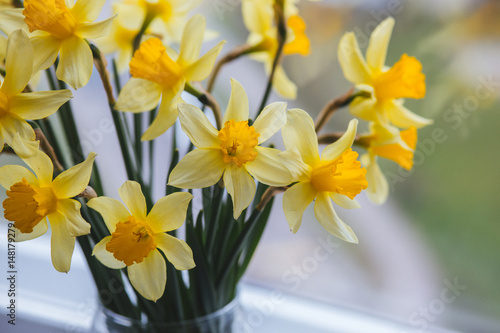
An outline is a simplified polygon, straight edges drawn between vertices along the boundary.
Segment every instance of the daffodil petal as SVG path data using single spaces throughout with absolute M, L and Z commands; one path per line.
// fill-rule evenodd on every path
M 14 137 L 18 135 L 24 140 L 31 141 L 35 139 L 35 134 L 33 129 L 25 120 L 18 116 L 12 113 L 3 116 L 0 122 L 0 129 L 1 135 L 5 141 L 8 145 L 13 146 Z
M 111 236 L 106 236 L 108 237 L 103 238 L 100 242 L 95 245 L 92 254 L 94 256 L 103 264 L 108 267 L 114 269 L 121 269 L 127 266 L 123 261 L 118 260 L 114 257 L 113 253 L 109 252 L 106 248 L 107 243 L 111 240 Z
M 53 266 L 57 271 L 66 273 L 70 270 L 71 260 L 75 244 L 75 237 L 71 236 L 65 221 L 65 216 L 58 212 L 54 212 L 48 216 L 49 221 L 51 225 L 52 234 L 51 239 L 51 255 Z
M 355 36 L 353 32 L 347 33 L 341 38 L 338 49 L 338 58 L 345 77 L 349 81 L 355 84 L 364 83 L 369 83 L 371 80 L 371 72 L 362 55 Z
M 68 198 L 73 197 L 81 193 L 87 186 L 89 182 L 92 171 L 93 163 L 97 154 L 91 152 L 85 161 L 74 166 L 58 175 L 54 180 L 52 186 L 53 190 L 57 197 L 62 198 Z
M 302 183 L 298 183 L 286 190 L 283 196 L 283 208 L 286 219 L 292 232 L 295 233 L 297 232 L 301 225 L 303 213 L 316 196 L 316 192 L 308 181 Z
M 200 54 L 201 47 L 203 43 L 203 39 L 206 26 L 206 22 L 204 17 L 200 14 L 196 14 L 185 25 L 180 46 L 180 51 L 179 58 L 183 61 L 188 64 L 195 62 L 198 58 Z
M 113 20 L 116 18 L 116 15 L 114 16 L 102 21 L 93 23 L 79 23 L 75 30 L 75 34 L 80 37 L 90 39 L 94 39 L 105 36 L 109 33 L 112 25 Z M 77 4 L 82 1 L 79 0 Z
M 110 233 L 112 233 L 115 231 L 117 223 L 126 221 L 131 214 L 125 206 L 119 201 L 113 198 L 101 196 L 101 197 L 94 198 L 88 201 L 87 206 L 99 212 L 103 219 Z
M 17 94 L 24 90 L 32 75 L 32 65 L 34 57 L 33 48 L 26 33 L 21 30 L 16 30 L 9 35 L 7 46 L 6 61 L 6 74 L 5 79 L 1 87 L 2 92 L 9 97 Z M 21 62 L 18 55 L 22 55 L 22 60 Z
M 194 146 L 198 148 L 214 148 L 220 146 L 220 141 L 218 137 L 218 132 L 214 126 L 209 121 L 205 114 L 201 110 L 194 106 L 186 103 L 182 103 L 178 105 L 178 114 L 182 129 L 190 139 Z
M 0 61 L 4 61 L 6 56 L 7 40 L 8 39 L 3 36 L 4 35 L 0 35 Z
M 60 50 L 62 41 L 51 35 L 47 35 L 45 36 L 37 36 L 30 38 L 34 51 L 34 55 L 33 72 L 37 72 L 48 68 L 53 65 L 56 60 Z
M 249 103 L 247 95 L 242 85 L 235 79 L 231 79 L 231 92 L 227 108 L 224 114 L 223 119 L 223 123 L 226 123 L 227 121 L 234 120 L 238 122 L 241 121 L 247 121 L 249 117 Z
M 221 41 L 214 47 L 184 70 L 183 75 L 187 80 L 192 81 L 201 81 L 207 78 L 212 70 L 217 57 L 221 51 L 223 46 L 227 42 Z
M 365 191 L 366 191 L 368 197 L 371 202 L 378 205 L 383 204 L 387 200 L 389 192 L 389 185 L 387 179 L 381 170 L 377 162 L 377 157 L 375 156 L 371 160 L 368 155 L 363 155 L 361 160 L 367 171 L 366 178 L 368 182 L 368 186 Z
M 70 10 L 72 15 L 75 17 L 76 21 L 91 21 L 89 22 L 95 21 L 98 17 L 105 3 L 105 0 L 77 0 L 73 7 Z
M 312 120 L 308 113 L 300 109 L 292 109 L 287 112 L 287 122 L 282 131 L 283 140 L 287 150 L 291 150 L 297 148 L 301 155 L 304 162 L 309 165 L 313 165 L 319 159 L 318 144 L 317 138 L 313 121 Z
M 275 71 L 273 81 L 273 86 L 276 91 L 283 97 L 291 100 L 296 99 L 297 95 L 297 88 L 296 84 L 289 79 L 283 67 L 282 66 L 278 66 Z
M 356 97 L 354 101 L 350 103 L 349 108 L 352 115 L 358 118 L 363 119 L 369 121 L 377 121 L 377 113 L 376 108 L 377 100 L 370 98 L 360 97 Z
M 263 6 L 261 2 L 253 1 L 242 1 L 242 11 L 244 23 L 247 29 L 251 32 L 257 33 L 262 35 L 269 30 L 274 19 L 274 11 L 272 6 Z
M 333 235 L 348 242 L 355 243 L 359 242 L 352 229 L 341 220 L 336 213 L 334 209 L 330 198 L 327 192 L 320 192 L 316 198 L 316 202 L 314 207 L 315 215 L 318 220 L 323 227 L 329 232 Z
M 69 234 L 69 235 L 74 237 L 79 236 L 85 235 L 90 233 L 91 227 L 89 223 L 83 219 L 80 211 L 81 205 L 79 201 L 71 199 L 64 199 L 58 201 L 58 211 L 65 217 Z
M 177 192 L 161 198 L 155 204 L 147 216 L 146 221 L 152 229 L 154 233 L 160 233 L 177 229 L 181 227 L 185 221 L 187 209 L 190 202 L 193 197 L 189 192 Z
M 28 119 L 33 120 L 45 118 L 54 113 L 66 102 L 73 97 L 70 90 L 59 90 L 57 91 L 47 91 L 23 93 L 13 96 L 10 100 L 10 112 L 14 113 L 24 119 Z M 36 107 L 32 106 L 36 105 Z
M 403 101 L 394 101 L 388 109 L 388 116 L 391 122 L 396 126 L 403 128 L 407 128 L 413 126 L 420 128 L 433 123 L 433 120 L 422 117 L 412 112 L 403 106 Z
M 221 150 L 217 149 L 195 149 L 187 154 L 176 166 L 172 171 L 170 175 L 168 184 L 176 187 L 190 189 L 207 187 L 213 185 L 219 181 L 227 165 L 224 163 Z
M 344 195 L 337 193 L 332 192 L 331 194 L 330 192 L 330 198 L 338 205 L 346 209 L 356 209 L 361 207 L 361 205 L 355 199 L 351 199 L 345 195 Z
M 139 78 L 131 78 L 123 87 L 115 104 L 115 109 L 121 111 L 138 113 L 148 111 L 156 108 L 160 100 L 162 92 L 161 86 L 154 82 Z
M 154 237 L 158 247 L 165 255 L 168 261 L 172 263 L 177 270 L 187 270 L 192 268 L 196 266 L 193 259 L 193 254 L 191 249 L 187 243 L 183 241 L 165 233 L 155 234 Z
M 25 22 L 23 21 L 25 17 L 22 13 L 23 9 L 19 9 L 4 9 L 0 10 L 0 30 L 6 34 L 6 35 L 10 35 L 13 31 L 20 29 L 24 30 L 27 34 L 29 31 L 29 29 Z
M 127 268 L 129 279 L 133 287 L 145 298 L 154 302 L 162 296 L 164 292 L 167 277 L 166 272 L 166 264 L 164 259 L 158 250 L 154 249 L 141 263 L 131 265 Z
M 308 165 L 303 162 L 302 157 L 300 153 L 295 146 L 293 149 L 278 153 L 278 157 L 280 158 L 284 165 L 289 171 L 291 173 L 293 182 L 302 181 L 306 180 L 310 173 L 311 169 Z
M 256 132 L 260 134 L 258 141 L 259 144 L 266 141 L 273 135 L 279 131 L 287 122 L 286 109 L 287 103 L 283 102 L 275 102 L 265 107 L 255 121 L 252 126 L 254 127 Z
M 392 17 L 388 17 L 375 28 L 370 37 L 370 39 L 366 54 L 366 59 L 369 66 L 371 67 L 372 71 L 382 71 L 385 63 L 388 46 L 391 36 L 395 21 Z
M 78 89 L 86 85 L 91 77 L 93 65 L 93 58 L 91 50 L 89 46 L 85 40 L 76 36 L 74 36 L 61 41 L 60 58 L 56 73 L 57 78 L 65 82 L 74 89 Z
M 289 185 L 292 181 L 292 176 L 288 169 L 287 169 L 278 155 L 280 151 L 276 149 L 265 147 L 256 146 L 257 155 L 254 161 L 246 163 L 245 167 L 250 174 L 259 181 L 267 185 L 274 186 L 284 186 Z
M 234 164 L 229 164 L 224 173 L 223 177 L 225 186 L 227 191 L 231 196 L 233 203 L 233 213 L 234 219 L 238 218 L 243 210 L 249 206 L 255 196 L 256 186 L 254 179 L 252 178 L 244 168 L 239 167 Z
M 335 142 L 325 147 L 322 153 L 321 158 L 323 160 L 330 161 L 335 159 L 339 157 L 343 152 L 351 147 L 355 139 L 358 122 L 358 119 L 352 119 L 349 123 L 348 127 L 345 133 Z
M 127 180 L 119 189 L 119 195 L 131 213 L 131 215 L 138 219 L 142 221 L 146 219 L 147 214 L 147 210 L 146 201 L 141 188 L 140 184 L 134 181 Z
M 47 232 L 48 228 L 48 224 L 47 223 L 46 218 L 45 218 L 35 225 L 32 232 L 30 233 L 23 233 L 16 228 L 14 227 L 10 228 L 13 230 L 14 234 L 14 238 L 16 242 L 20 242 L 34 239 L 39 237 L 43 235 Z
M 28 183 L 37 185 L 38 181 L 35 175 L 30 171 L 24 167 L 19 165 L 7 165 L 0 167 L 0 185 L 4 187 L 7 191 L 11 186 L 20 181 L 24 178 L 28 181 Z

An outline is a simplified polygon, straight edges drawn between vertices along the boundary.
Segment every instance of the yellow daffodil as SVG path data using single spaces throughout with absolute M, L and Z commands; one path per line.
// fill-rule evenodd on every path
M 339 61 L 346 79 L 355 84 L 358 89 L 367 92 L 367 96 L 357 97 L 350 105 L 350 110 L 354 116 L 370 121 L 378 122 L 386 126 L 393 125 L 402 128 L 413 126 L 419 128 L 432 123 L 432 120 L 424 118 L 413 113 L 404 107 L 402 98 L 412 98 L 419 99 L 424 97 L 426 92 L 425 76 L 422 72 L 422 65 L 416 58 L 403 54 L 399 61 L 390 68 L 384 67 L 388 45 L 395 22 L 393 18 L 387 18 L 372 32 L 366 54 L 366 62 L 361 53 L 356 38 L 353 32 L 346 33 L 341 39 L 338 50 Z
M 182 102 L 181 94 L 184 89 L 186 81 L 201 81 L 207 78 L 224 43 L 226 42 L 222 41 L 200 58 L 200 51 L 203 41 L 205 26 L 205 18 L 200 13 L 189 20 L 184 31 L 180 48 L 180 52 L 177 56 L 174 51 L 165 47 L 159 39 L 151 38 L 143 42 L 135 53 L 130 64 L 131 80 L 125 84 L 114 107 L 119 111 L 139 113 L 153 109 L 157 106 L 161 97 L 161 102 L 157 116 L 151 125 L 142 136 L 142 140 L 152 140 L 168 130 L 175 122 L 177 118 L 177 104 Z
M 413 157 L 417 142 L 417 130 L 414 126 L 402 131 L 398 134 L 399 140 L 389 139 L 382 134 L 386 130 L 377 123 L 370 124 L 371 134 L 360 136 L 360 141 L 366 145 L 368 154 L 364 154 L 361 158 L 362 163 L 367 169 L 366 177 L 368 181 L 368 186 L 366 192 L 370 200 L 376 204 L 381 204 L 385 202 L 388 196 L 389 190 L 388 182 L 381 170 L 377 162 L 378 157 L 389 159 L 397 163 L 403 168 L 407 170 L 411 170 L 413 166 Z
M 343 208 L 358 208 L 360 204 L 353 198 L 368 186 L 365 176 L 366 171 L 357 160 L 358 154 L 351 149 L 356 133 L 357 120 L 353 119 L 349 124 L 347 131 L 339 140 L 327 146 L 319 156 L 318 142 L 312 119 L 305 111 L 298 109 L 293 109 L 288 111 L 286 124 L 282 130 L 283 138 L 287 151 L 280 154 L 284 162 L 294 177 L 295 184 L 284 193 L 283 206 L 286 218 L 292 232 L 296 233 L 301 225 L 303 213 L 309 204 L 316 198 L 314 209 L 316 218 L 325 229 L 335 236 L 349 242 L 357 242 L 357 238 L 352 229 L 339 218 L 334 209 L 331 200 Z
M 244 22 L 247 28 L 250 32 L 247 43 L 255 47 L 258 52 L 252 52 L 251 57 L 255 60 L 263 63 L 267 74 L 270 73 L 277 50 L 278 45 L 277 34 L 277 29 L 274 24 L 275 16 L 273 6 L 274 0 L 244 0 L 242 3 L 242 9 Z M 305 55 L 309 54 L 310 50 L 310 41 L 305 33 L 306 25 L 303 19 L 294 12 L 293 15 L 287 15 L 287 11 L 285 6 L 285 18 L 287 22 L 288 36 L 286 43 L 283 50 L 284 55 L 300 54 Z M 276 69 L 273 81 L 273 86 L 279 94 L 286 98 L 295 99 L 297 94 L 297 87 L 287 76 L 282 66 L 280 64 Z
M 111 26 L 113 17 L 103 21 L 93 23 L 98 17 L 105 0 L 79 0 L 72 6 L 67 6 L 73 1 L 55 0 L 24 0 L 25 9 L 13 9 L 0 12 L 0 30 L 8 34 L 17 29 L 22 29 L 28 32 L 35 51 L 34 71 L 42 70 L 51 66 L 59 54 L 59 62 L 56 73 L 58 78 L 75 89 L 85 86 L 90 78 L 93 66 L 93 59 L 91 50 L 86 39 L 94 39 L 105 35 Z
M 13 7 L 12 0 L 0 0 L 0 9 L 5 8 L 11 8 Z
M 188 14 L 203 1 L 201 0 L 125 0 L 119 4 L 120 8 L 120 12 L 124 10 L 134 12 L 141 22 L 150 22 L 150 26 L 154 33 L 162 36 L 165 42 L 180 42 L 182 34 L 188 18 Z
M 248 207 L 255 195 L 256 185 L 252 176 L 259 181 L 270 186 L 281 186 L 288 185 L 292 180 L 290 174 L 279 158 L 277 149 L 258 146 L 267 140 L 286 123 L 286 103 L 274 103 L 265 107 L 255 121 L 251 127 L 248 123 L 249 111 L 248 99 L 245 91 L 239 82 L 231 80 L 232 88 L 228 106 L 223 119 L 224 127 L 219 131 L 211 124 L 205 114 L 196 107 L 188 104 L 179 104 L 179 118 L 183 131 L 187 134 L 194 146 L 198 148 L 190 152 L 179 162 L 170 175 L 169 184 L 178 187 L 191 189 L 207 187 L 215 184 L 223 177 L 224 184 L 233 201 L 234 219 L 238 218 L 243 210 Z
M 7 165 L 0 168 L 0 185 L 7 189 L 7 199 L 3 201 L 4 215 L 7 220 L 14 222 L 15 241 L 23 241 L 36 238 L 44 234 L 48 230 L 47 219 L 51 226 L 51 255 L 54 268 L 61 272 L 69 272 L 71 259 L 75 244 L 75 237 L 90 233 L 90 225 L 82 217 L 80 211 L 81 206 L 80 202 L 71 198 L 81 193 L 87 186 L 91 175 L 92 167 L 96 154 L 91 152 L 85 161 L 63 172 L 53 179 L 53 165 L 49 157 L 32 145 L 27 143 L 16 136 L 13 145 L 14 150 L 34 172 L 34 174 L 24 167 L 17 165 Z
M 56 112 L 60 106 L 69 100 L 73 96 L 69 90 L 49 91 L 22 93 L 32 76 L 32 65 L 34 56 L 34 52 L 28 37 L 22 30 L 16 30 L 9 36 L 6 54 L 6 76 L 2 83 L 2 78 L 0 74 L 0 152 L 3 148 L 4 142 L 10 145 L 17 132 L 24 140 L 34 140 L 35 136 L 34 132 L 31 126 L 27 123 L 26 119 L 34 120 L 44 118 Z M 18 57 L 21 53 L 22 57 Z
M 144 196 L 138 183 L 133 181 L 127 181 L 119 188 L 119 194 L 125 205 L 118 200 L 106 197 L 92 198 L 87 205 L 99 212 L 102 216 L 111 235 L 104 238 L 94 247 L 93 253 L 99 261 L 108 267 L 115 269 L 127 268 L 128 276 L 132 285 L 141 295 L 147 299 L 155 301 L 163 295 L 166 283 L 166 263 L 161 253 L 161 251 L 177 270 L 192 269 L 195 265 L 191 249 L 185 242 L 165 233 L 180 228 L 185 220 L 188 205 L 192 198 L 190 193 L 178 192 L 159 199 L 148 214 Z

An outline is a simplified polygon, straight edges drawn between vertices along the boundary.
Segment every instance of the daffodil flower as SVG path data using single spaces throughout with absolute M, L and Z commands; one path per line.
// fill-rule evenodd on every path
M 75 89 L 81 88 L 87 84 L 91 76 L 93 65 L 92 53 L 86 39 L 94 39 L 105 35 L 110 28 L 113 17 L 103 21 L 93 23 L 98 16 L 106 0 L 79 0 L 72 6 L 67 5 L 73 1 L 55 0 L 24 0 L 24 9 L 3 10 L 0 14 L 0 30 L 7 34 L 18 29 L 29 31 L 35 54 L 34 71 L 42 70 L 51 66 L 59 54 L 59 62 L 56 73 L 58 79 L 62 80 Z
M 378 157 L 389 159 L 397 163 L 403 168 L 407 170 L 411 170 L 413 166 L 413 157 L 417 142 L 417 130 L 414 126 L 402 131 L 398 134 L 399 140 L 389 139 L 383 135 L 384 129 L 379 126 L 377 123 L 370 124 L 371 134 L 360 136 L 360 141 L 365 143 L 367 147 L 367 154 L 361 155 L 361 161 L 367 170 L 366 177 L 368 181 L 368 187 L 366 190 L 368 197 L 374 204 L 383 204 L 387 199 L 389 191 L 389 185 L 377 162 Z
M 257 51 L 251 54 L 251 58 L 264 64 L 265 71 L 268 75 L 271 71 L 278 46 L 277 33 L 277 29 L 274 23 L 274 0 L 244 0 L 242 3 L 242 10 L 244 22 L 250 34 L 247 40 L 248 44 L 254 46 Z M 287 20 L 288 36 L 286 43 L 283 50 L 283 55 L 290 55 L 295 54 L 308 55 L 310 51 L 310 41 L 305 33 L 306 25 L 303 19 L 296 12 L 292 15 L 287 15 L 287 11 L 285 6 L 285 19 Z M 297 86 L 289 79 L 281 65 L 276 68 L 273 81 L 273 85 L 277 92 L 285 98 L 295 99 L 297 94 Z
M 138 183 L 133 181 L 127 181 L 119 188 L 119 194 L 125 205 L 116 199 L 105 197 L 92 198 L 87 205 L 99 212 L 102 216 L 111 235 L 104 238 L 94 247 L 93 255 L 106 266 L 115 269 L 127 268 L 128 276 L 133 286 L 144 298 L 155 301 L 163 295 L 166 283 L 166 263 L 160 251 L 164 254 L 177 270 L 192 269 L 195 265 L 191 249 L 185 242 L 165 233 L 180 228 L 185 220 L 188 205 L 192 198 L 192 194 L 185 192 L 178 192 L 159 199 L 148 214 L 144 196 Z
M 353 32 L 346 33 L 341 39 L 338 50 L 339 61 L 345 77 L 359 89 L 368 93 L 367 96 L 356 97 L 350 105 L 350 111 L 356 117 L 370 121 L 378 122 L 383 125 L 388 126 L 393 125 L 402 128 L 413 126 L 419 128 L 432 123 L 432 120 L 424 118 L 413 113 L 404 107 L 402 98 L 412 98 L 419 99 L 424 97 L 426 92 L 425 76 L 422 72 L 422 65 L 416 58 L 403 54 L 399 61 L 390 68 L 385 67 L 386 54 L 394 23 L 394 19 L 389 17 L 377 26 L 371 35 L 366 55 L 366 62 L 361 53 L 356 38 Z
M 335 236 L 349 242 L 357 242 L 357 238 L 352 229 L 341 220 L 336 213 L 331 201 L 344 208 L 360 208 L 359 203 L 353 198 L 368 186 L 365 176 L 366 171 L 357 160 L 358 154 L 351 149 L 356 133 L 357 119 L 352 119 L 347 130 L 339 140 L 327 146 L 319 156 L 318 142 L 312 119 L 305 111 L 298 109 L 293 109 L 288 111 L 286 124 L 282 130 L 283 139 L 287 150 L 279 155 L 294 177 L 295 184 L 285 191 L 283 198 L 283 207 L 286 218 L 292 232 L 296 233 L 301 225 L 303 213 L 309 204 L 316 198 L 314 209 L 316 218 L 325 229 Z
M 194 146 L 198 148 L 188 153 L 177 165 L 170 174 L 169 185 L 188 189 L 208 187 L 215 184 L 223 177 L 224 184 L 233 201 L 234 219 L 238 218 L 243 210 L 248 207 L 255 195 L 256 185 L 252 176 L 259 181 L 270 186 L 281 186 L 288 185 L 292 180 L 290 174 L 278 156 L 279 150 L 260 146 L 281 128 L 286 123 L 286 103 L 279 102 L 268 105 L 257 118 L 251 127 L 248 123 L 249 111 L 248 99 L 245 91 L 239 82 L 231 80 L 232 89 L 228 106 L 223 118 L 224 127 L 219 131 L 211 124 L 205 114 L 197 107 L 187 104 L 179 104 L 179 117 L 182 129 L 187 134 Z
M 69 100 L 73 96 L 69 90 L 49 91 L 22 93 L 32 76 L 32 65 L 34 56 L 34 52 L 28 37 L 22 30 L 17 30 L 9 35 L 6 53 L 6 75 L 4 81 L 0 74 L 0 152 L 3 148 L 4 142 L 11 145 L 17 132 L 23 140 L 35 140 L 35 134 L 31 126 L 27 123 L 26 119 L 34 120 L 44 118 L 52 114 L 57 111 L 59 107 Z M 22 53 L 22 59 L 18 56 Z
M 130 70 L 132 77 L 124 86 L 114 107 L 120 111 L 138 113 L 151 110 L 157 106 L 161 98 L 158 114 L 151 125 L 142 136 L 141 140 L 152 140 L 168 130 L 175 122 L 177 118 L 177 104 L 182 102 L 181 95 L 187 81 L 201 81 L 207 78 L 225 41 L 220 42 L 203 56 L 199 57 L 205 29 L 205 19 L 201 14 L 197 14 L 187 22 L 183 35 L 179 55 L 169 48 L 165 47 L 159 39 L 151 38 L 143 42 L 135 53 L 130 64 Z
M 84 191 L 88 184 L 91 175 L 92 167 L 96 154 L 91 152 L 85 161 L 63 172 L 53 179 L 53 165 L 49 157 L 31 144 L 28 144 L 17 136 L 13 144 L 14 150 L 34 172 L 34 174 L 23 166 L 15 165 L 7 165 L 0 168 L 0 185 L 7 189 L 7 199 L 3 200 L 4 215 L 7 220 L 14 222 L 15 240 L 20 241 L 30 240 L 45 234 L 48 228 L 47 219 L 51 226 L 51 257 L 54 268 L 60 272 L 69 272 L 72 256 L 75 244 L 75 237 L 90 233 L 90 225 L 82 217 L 80 211 L 81 205 L 79 201 L 71 199 Z

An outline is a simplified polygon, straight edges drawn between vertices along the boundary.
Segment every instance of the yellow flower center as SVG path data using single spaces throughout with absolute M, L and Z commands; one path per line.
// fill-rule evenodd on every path
M 9 100 L 7 96 L 1 91 L 0 92 L 0 117 L 2 117 L 8 113 L 9 111 Z
M 147 15 L 150 17 L 160 16 L 162 19 L 167 20 L 172 14 L 172 6 L 168 0 L 141 0 L 141 4 L 145 9 L 146 7 Z
M 401 138 L 407 145 L 407 146 L 413 150 L 409 150 L 405 149 L 398 144 L 392 144 L 376 146 L 373 147 L 373 153 L 381 157 L 389 159 L 397 163 L 402 167 L 408 170 L 411 170 L 413 163 L 414 149 L 416 148 L 417 138 L 417 129 L 413 126 L 405 130 L 400 132 Z
M 404 53 L 400 59 L 391 69 L 376 76 L 372 83 L 375 91 L 375 95 L 378 100 L 405 98 L 424 98 L 426 91 L 425 76 L 422 72 L 422 65 L 415 57 L 411 57 Z
M 6 192 L 8 197 L 3 203 L 4 211 L 4 215 L 7 220 L 14 222 L 14 226 L 23 233 L 31 233 L 36 225 L 46 216 L 51 213 L 56 211 L 57 207 L 57 199 L 51 187 L 37 188 L 32 187 L 24 177 L 21 182 L 16 183 Z
M 223 155 L 223 159 L 225 163 L 235 162 L 239 167 L 246 163 L 255 160 L 258 152 L 254 149 L 258 144 L 258 138 L 260 134 L 255 132 L 254 126 L 248 126 L 248 121 L 242 121 L 236 122 L 235 120 L 231 120 L 224 123 L 224 128 L 220 130 L 218 136 L 220 140 L 220 145 Z
M 285 45 L 283 51 L 285 55 L 295 54 L 308 55 L 310 51 L 310 41 L 305 32 L 306 28 L 306 25 L 304 21 L 301 17 L 297 15 L 293 15 L 288 19 L 287 26 L 291 29 L 293 33 L 294 39 L 286 44 Z
M 150 38 L 141 44 L 139 48 L 135 53 L 130 63 L 130 72 L 133 77 L 145 79 L 157 83 L 166 88 L 172 88 L 180 79 L 182 72 L 181 67 L 168 56 L 165 48 L 160 40 L 156 38 Z
M 315 190 L 319 192 L 333 192 L 345 195 L 352 199 L 363 190 L 367 188 L 368 183 L 365 177 L 366 172 L 366 168 L 361 168 L 361 164 L 357 160 L 358 154 L 350 149 L 348 149 L 338 158 L 332 161 L 325 162 L 321 161 L 318 165 L 313 168 L 311 179 L 311 183 Z
M 25 8 L 22 13 L 25 17 L 24 21 L 28 25 L 30 32 L 37 30 L 42 30 L 48 32 L 55 37 L 59 39 L 64 39 L 72 36 L 76 25 L 75 19 L 67 7 L 64 0 L 25 0 L 24 3 Z
M 129 216 L 128 220 L 117 223 L 115 231 L 111 234 L 111 239 L 106 246 L 107 251 L 111 252 L 116 259 L 124 262 L 128 266 L 132 265 L 134 262 L 139 263 L 153 250 L 158 246 L 153 237 L 153 232 L 147 223 L 136 220 L 133 216 Z

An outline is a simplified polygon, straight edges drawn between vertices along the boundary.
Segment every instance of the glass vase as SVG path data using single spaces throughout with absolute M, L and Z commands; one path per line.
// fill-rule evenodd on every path
M 90 332 L 97 333 L 195 333 L 229 333 L 242 332 L 238 327 L 238 323 L 241 318 L 241 310 L 237 297 L 234 300 L 222 308 L 210 314 L 196 318 L 177 322 L 157 322 L 143 321 L 129 318 L 118 314 L 102 306 L 98 309 Z

